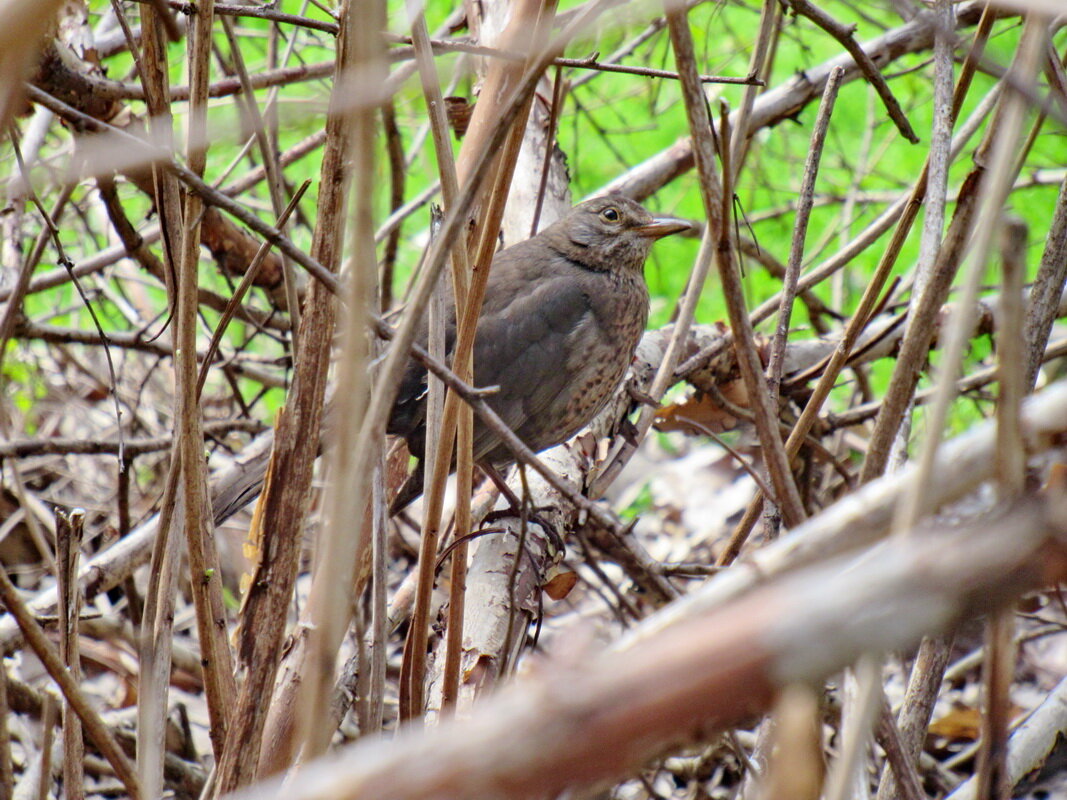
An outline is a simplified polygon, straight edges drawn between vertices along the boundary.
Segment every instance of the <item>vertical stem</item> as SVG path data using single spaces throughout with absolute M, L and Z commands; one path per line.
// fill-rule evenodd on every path
M 1024 318 L 1023 291 L 1027 229 L 1020 219 L 1009 219 L 1005 223 L 1002 264 L 1003 279 L 997 340 L 997 363 L 1000 390 L 996 411 L 996 468 L 1000 498 L 1006 502 L 1024 492 L 1026 463 L 1020 412 L 1022 400 L 1027 391 L 1025 349 L 1023 338 Z M 1010 688 L 1015 665 L 1014 618 L 1012 608 L 994 611 L 987 624 L 983 685 L 985 705 L 982 721 L 977 776 L 977 796 L 994 800 L 1005 800 L 1011 796 L 1011 784 L 1007 763 L 1009 729 L 1011 718 Z
M 760 25 L 749 67 L 749 77 L 766 79 L 770 72 L 773 50 L 772 45 L 776 38 L 782 13 L 782 4 L 776 0 L 764 0 L 761 10 Z M 748 151 L 749 138 L 748 133 L 748 122 L 756 97 L 766 87 L 750 82 L 745 88 L 743 97 L 738 113 L 730 156 L 730 161 L 733 166 L 733 179 L 735 183 Z
M 1016 174 L 1016 154 L 1026 111 L 1025 100 L 1011 89 L 1010 83 L 1002 98 L 1003 108 L 990 147 L 987 178 L 982 183 L 968 267 L 961 294 L 949 330 L 942 360 L 937 371 L 938 379 L 934 402 L 928 412 L 928 431 L 913 483 L 898 507 L 894 521 L 894 530 L 908 530 L 927 512 L 925 488 L 933 475 L 934 462 L 951 402 L 955 399 L 964 350 L 970 338 L 978 289 L 993 238 L 1000 228 L 1002 210 Z M 1023 85 L 1028 86 L 1034 82 L 1038 56 L 1041 50 L 1043 20 L 1035 15 L 1027 16 L 1023 33 L 1010 74 Z M 981 152 L 976 158 L 984 159 Z
M 1028 347 L 1026 356 L 1027 360 L 1026 387 L 1031 390 L 1036 381 L 1050 333 L 1056 318 L 1059 297 L 1067 280 L 1067 178 L 1062 183 L 1038 271 L 1032 285 L 1025 329 L 1025 338 Z
M 430 596 L 432 592 L 444 481 L 450 468 L 454 427 L 458 403 L 454 393 L 449 393 L 445 406 L 440 447 L 432 466 L 431 494 L 427 497 L 419 559 L 419 571 L 414 609 L 409 630 L 410 675 L 407 683 L 411 696 L 410 708 L 413 714 L 420 714 L 424 705 L 425 661 L 428 633 Z M 523 104 L 492 167 L 492 188 L 473 232 L 475 247 L 472 278 L 465 306 L 459 310 L 454 362 L 458 365 L 470 364 L 478 318 L 510 182 L 532 100 L 532 92 Z M 482 91 L 483 101 L 477 105 L 459 160 L 458 180 L 465 183 L 473 179 L 472 165 L 481 157 L 500 99 L 509 96 L 531 64 L 541 59 L 543 46 L 555 8 L 555 0 L 524 0 L 516 9 L 508 29 L 502 37 L 504 46 L 530 36 L 531 27 L 535 33 L 526 63 L 516 65 L 500 61 L 494 62 Z
M 424 16 L 412 2 L 408 6 L 417 64 L 430 117 L 430 126 L 437 158 L 445 209 L 453 208 L 459 190 L 445 110 Z M 443 699 L 446 706 L 453 702 L 458 694 L 459 670 L 463 628 L 467 547 L 463 542 L 453 552 L 450 569 L 451 574 L 445 674 Z M 462 537 L 470 529 L 470 500 L 473 480 L 472 445 L 473 421 L 471 409 L 463 403 L 456 407 L 453 401 L 458 439 L 456 444 L 457 462 L 457 486 L 455 536 Z M 466 247 L 456 245 L 451 252 L 453 295 L 456 307 L 456 320 L 463 316 L 468 300 L 470 272 Z M 461 361 L 457 359 L 452 366 L 462 380 L 472 383 L 473 359 L 469 356 Z M 448 439 L 451 420 L 442 420 L 441 433 Z
M 200 219 L 204 203 L 198 195 L 186 193 L 183 230 L 178 273 L 175 346 L 175 365 L 177 404 L 176 435 L 181 463 L 181 488 L 184 501 L 184 523 L 207 702 L 211 723 L 210 735 L 216 758 L 221 760 L 229 716 L 235 695 L 232 656 L 227 638 L 226 612 L 222 599 L 222 575 L 215 548 L 213 526 L 209 511 L 199 402 L 196 396 L 197 375 L 198 271 L 200 244 Z M 200 3 L 189 32 L 190 99 L 187 150 L 188 167 L 198 175 L 203 175 L 206 162 L 206 118 L 214 0 Z
M 371 641 L 368 657 L 366 688 L 366 733 L 381 731 L 384 715 L 387 660 L 388 623 L 387 594 L 388 503 L 385 481 L 386 460 L 384 451 L 379 454 L 372 499 L 374 517 L 372 534 Z
M 54 695 L 46 693 L 44 700 L 42 714 L 42 738 L 36 800 L 49 800 L 52 781 L 52 755 L 54 731 L 57 713 L 57 705 Z
M 786 346 L 793 302 L 796 296 L 807 230 L 814 199 L 814 189 L 826 135 L 844 70 L 839 65 L 831 71 L 825 86 L 811 138 L 801 186 L 789 258 L 783 280 L 783 286 L 780 298 L 776 329 L 771 348 L 771 353 L 767 369 L 767 377 L 772 406 L 777 406 Z
M 882 669 L 882 657 L 868 654 L 861 657 L 854 668 L 854 675 L 851 679 L 855 681 L 858 695 L 853 702 L 852 712 L 848 717 L 842 736 L 839 756 L 832 764 L 826 781 L 825 800 L 843 800 L 852 796 L 861 763 L 861 755 L 865 752 L 877 714 L 881 707 L 882 693 L 881 675 Z
M 165 744 L 165 720 L 168 700 L 176 574 L 180 552 L 180 540 L 173 529 L 181 460 L 181 445 L 175 443 L 160 510 L 158 535 L 153 549 L 152 562 L 140 629 L 136 752 L 138 775 L 147 796 L 155 797 L 162 793 Z M 145 94 L 149 118 L 149 130 L 154 140 L 171 146 L 173 135 L 171 114 L 168 51 L 159 9 L 153 8 L 142 16 L 141 54 L 139 58 L 131 36 L 130 41 Z M 175 268 L 182 229 L 180 199 L 176 178 L 168 172 L 153 166 L 154 201 L 159 210 L 165 281 L 169 305 L 172 310 L 176 301 Z
M 934 112 L 929 152 L 928 183 L 925 200 L 922 236 L 913 297 L 920 298 L 936 261 L 943 233 L 951 147 L 952 131 L 955 121 L 953 106 L 953 79 L 955 42 L 953 9 L 950 0 L 938 0 L 935 5 L 934 78 Z
M 85 512 L 81 509 L 74 509 L 69 513 L 57 508 L 55 516 L 56 521 L 60 646 L 60 656 L 73 681 L 81 683 L 81 671 L 78 626 L 81 604 L 80 587 L 78 581 L 78 565 Z M 65 700 L 62 709 L 63 743 L 64 756 L 63 769 L 64 792 L 67 800 L 82 800 L 84 796 L 84 744 L 81 724 L 69 701 Z
M 406 170 L 404 162 L 403 142 L 397 122 L 394 102 L 390 99 L 381 109 L 386 148 L 389 163 L 390 187 L 390 214 L 395 213 L 404 203 Z M 379 308 L 381 313 L 387 313 L 393 305 L 393 288 L 396 259 L 401 236 L 402 220 L 393 227 L 387 236 L 382 259 Z
M 353 579 L 354 566 L 371 547 L 360 526 L 369 503 L 345 481 L 359 480 L 364 473 L 369 485 L 371 456 L 356 454 L 352 438 L 367 378 L 347 356 L 339 359 L 336 443 L 331 455 L 334 480 L 329 490 L 351 495 L 348 517 L 333 511 L 334 495 L 325 496 L 326 524 L 320 532 L 309 600 L 283 661 L 283 672 L 261 732 L 254 737 L 262 741 L 258 776 L 281 771 L 293 761 L 316 706 L 306 698 L 325 689 L 309 686 L 308 676 L 331 682 L 336 648 L 350 614 L 351 597 L 361 595 L 358 575 Z M 276 431 L 275 457 L 280 459 L 279 470 L 287 478 L 263 495 L 264 517 L 271 520 L 280 546 L 297 548 L 310 506 L 312 482 L 322 426 L 322 409 L 336 325 L 337 302 L 324 286 L 316 280 L 309 288 L 301 321 L 304 331 L 288 405 Z M 341 257 L 351 173 L 353 132 L 351 122 L 353 61 L 351 4 L 346 1 L 340 5 L 336 61 L 320 176 L 318 212 L 310 253 L 336 275 Z M 296 578 L 296 566 L 285 575 L 286 588 L 275 593 L 278 621 L 263 652 L 271 663 L 277 661 L 283 639 L 285 614 Z M 242 707 L 259 707 L 262 695 L 274 682 L 273 676 L 261 692 L 253 693 L 247 682 L 242 694 Z M 325 632 L 334 635 L 337 614 L 343 617 L 339 639 L 328 645 L 313 639 Z M 232 755 L 238 762 L 246 760 L 240 747 Z M 345 463 L 359 463 L 355 476 Z M 320 664 L 319 653 L 325 651 L 327 662 Z M 324 716 L 314 722 L 327 727 Z M 326 616 L 333 620 L 320 628 Z

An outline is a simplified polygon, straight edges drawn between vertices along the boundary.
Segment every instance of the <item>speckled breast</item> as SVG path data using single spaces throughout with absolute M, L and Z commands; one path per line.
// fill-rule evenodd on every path
M 637 275 L 616 276 L 605 276 L 606 290 L 591 296 L 594 314 L 586 324 L 573 332 L 567 347 L 566 368 L 572 376 L 569 387 L 542 417 L 540 434 L 527 443 L 536 451 L 565 441 L 587 425 L 603 407 L 626 373 L 647 323 L 650 296 L 644 283 Z

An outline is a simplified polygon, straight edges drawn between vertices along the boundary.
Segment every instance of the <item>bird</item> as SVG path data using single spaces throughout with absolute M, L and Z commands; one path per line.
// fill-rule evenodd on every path
M 643 267 L 655 240 L 691 228 L 689 222 L 669 217 L 655 217 L 637 202 L 616 192 L 580 203 L 559 220 L 532 237 L 499 251 L 492 260 L 474 343 L 474 383 L 478 388 L 497 387 L 485 399 L 498 415 L 534 453 L 567 441 L 595 417 L 623 380 L 648 321 L 649 297 Z M 387 426 L 388 434 L 403 437 L 419 462 L 390 505 L 395 515 L 421 494 L 425 437 L 427 374 L 424 366 L 412 358 L 401 381 Z M 514 462 L 514 456 L 492 431 L 476 419 L 473 437 L 473 459 L 490 475 Z M 448 291 L 445 349 L 450 359 L 456 340 L 455 306 Z M 424 322 L 415 337 L 425 347 L 428 337 L 428 324 Z

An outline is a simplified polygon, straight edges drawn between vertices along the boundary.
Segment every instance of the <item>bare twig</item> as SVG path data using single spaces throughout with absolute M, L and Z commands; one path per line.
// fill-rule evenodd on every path
M 0 726 L 0 791 L 6 797 L 12 797 L 14 786 L 14 774 L 11 756 L 11 739 L 9 727 L 6 723 Z M 4 660 L 0 655 L 0 719 L 8 720 L 11 710 L 8 685 L 9 679 Z
M 767 380 L 772 406 L 777 406 L 785 351 L 793 302 L 796 296 L 804 249 L 804 245 L 811 211 L 817 174 L 827 131 L 844 69 L 835 68 L 828 78 L 813 130 L 800 191 L 792 241 L 781 293 L 775 334 L 772 340 L 767 370 Z
M 55 648 L 47 638 L 4 570 L 0 570 L 0 596 L 8 613 L 14 618 L 28 643 L 58 686 L 67 702 L 80 719 L 87 736 L 91 739 L 111 765 L 130 797 L 136 800 L 142 797 L 138 780 L 132 767 L 111 733 L 86 698 L 82 690 L 69 673 Z
M 863 75 L 874 88 L 883 102 L 889 116 L 904 137 L 912 143 L 918 143 L 920 138 L 916 135 L 881 73 L 865 51 L 853 37 L 855 26 L 847 26 L 839 22 L 823 10 L 807 0 L 788 0 L 795 12 L 808 18 L 838 41 L 852 56 Z

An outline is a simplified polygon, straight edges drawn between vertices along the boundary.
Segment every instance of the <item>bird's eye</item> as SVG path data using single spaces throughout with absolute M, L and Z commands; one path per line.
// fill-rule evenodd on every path
M 600 216 L 605 220 L 611 222 L 617 222 L 620 218 L 620 212 L 614 207 L 607 207 L 600 212 Z

